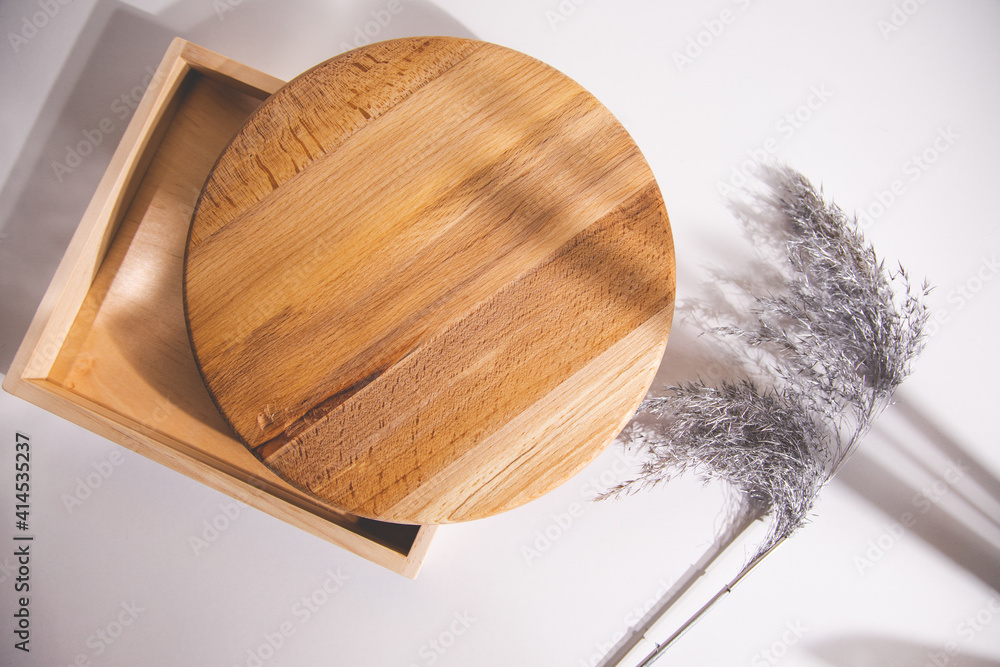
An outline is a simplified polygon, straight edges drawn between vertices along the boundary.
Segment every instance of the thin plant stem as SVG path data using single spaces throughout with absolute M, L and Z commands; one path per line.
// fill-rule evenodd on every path
M 689 630 L 709 611 L 713 608 L 725 597 L 732 592 L 733 588 L 738 584 L 787 538 L 782 537 L 765 551 L 759 553 L 750 561 L 744 567 L 729 583 L 724 586 L 692 616 L 688 619 L 669 637 L 663 642 L 657 645 L 655 649 L 640 662 L 638 667 L 647 667 L 655 663 L 665 652 L 671 646 L 684 634 Z
M 689 568 L 635 627 L 633 631 L 619 642 L 614 651 L 602 664 L 609 667 L 620 664 L 624 659 L 646 636 L 651 629 L 679 600 L 683 598 L 702 577 L 707 574 L 709 569 L 747 530 L 754 522 L 761 519 L 744 512 L 736 525 L 730 526 L 701 558 Z

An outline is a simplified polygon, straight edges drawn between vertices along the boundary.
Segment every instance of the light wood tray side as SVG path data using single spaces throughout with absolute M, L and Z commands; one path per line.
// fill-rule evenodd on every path
M 217 156 L 255 108 L 284 82 L 177 38 L 169 48 L 108 167 L 56 273 L 2 386 L 5 390 L 235 498 L 405 576 L 415 577 L 429 545 L 434 527 L 383 523 L 351 516 L 306 495 L 267 470 L 238 442 L 218 413 L 201 381 L 188 341 L 182 308 L 181 279 L 184 244 L 195 199 Z

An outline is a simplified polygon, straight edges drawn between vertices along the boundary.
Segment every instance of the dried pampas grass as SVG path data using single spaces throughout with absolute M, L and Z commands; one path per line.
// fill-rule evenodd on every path
M 645 460 L 637 477 L 605 492 L 604 497 L 623 495 L 691 471 L 704 479 L 724 480 L 740 493 L 730 524 L 746 526 L 751 519 L 770 517 L 770 531 L 734 582 L 738 580 L 807 520 L 820 489 L 846 461 L 908 373 L 922 346 L 927 313 L 923 300 L 929 287 L 914 288 L 902 267 L 890 273 L 859 231 L 857 221 L 823 198 L 804 176 L 790 168 L 764 168 L 760 174 L 764 190 L 733 206 L 768 269 L 749 281 L 723 277 L 730 290 L 712 310 L 704 303 L 692 311 L 717 323 L 707 330 L 737 354 L 741 372 L 729 380 L 688 382 L 645 400 L 624 435 L 626 445 L 639 451 Z

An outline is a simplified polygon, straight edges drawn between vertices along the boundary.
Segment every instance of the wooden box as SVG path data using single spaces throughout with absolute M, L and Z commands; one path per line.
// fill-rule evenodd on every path
M 219 414 L 199 375 L 187 336 L 182 305 L 182 266 L 184 245 L 195 200 L 218 155 L 253 110 L 284 82 L 178 38 L 171 44 L 124 135 L 67 250 L 2 386 L 5 390 L 258 509 L 405 576 L 415 578 L 431 540 L 434 527 L 385 523 L 349 515 L 302 493 L 267 470 L 234 436 Z

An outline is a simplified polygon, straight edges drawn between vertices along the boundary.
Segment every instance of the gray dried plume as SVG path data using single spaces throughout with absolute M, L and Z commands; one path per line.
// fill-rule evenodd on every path
M 604 497 L 628 493 L 690 471 L 706 479 L 722 479 L 740 492 L 740 502 L 732 523 L 770 516 L 770 531 L 744 572 L 806 521 L 820 489 L 844 463 L 908 373 L 922 346 L 927 285 L 914 289 L 902 267 L 890 274 L 864 239 L 855 220 L 822 196 L 800 173 L 788 168 L 764 168 L 760 178 L 766 189 L 735 209 L 774 275 L 769 280 L 727 281 L 739 292 L 727 298 L 728 308 L 714 314 L 718 322 L 709 332 L 735 343 L 744 376 L 711 384 L 701 380 L 669 388 L 661 395 L 646 399 L 624 435 L 626 444 L 641 451 L 645 461 L 637 477 L 608 491 Z

